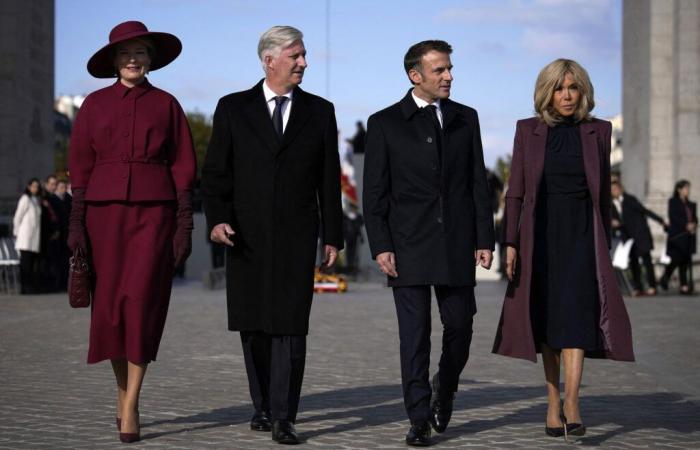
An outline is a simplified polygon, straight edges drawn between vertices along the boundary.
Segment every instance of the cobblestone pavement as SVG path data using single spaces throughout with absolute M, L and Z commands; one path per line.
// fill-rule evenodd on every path
M 86 366 L 88 310 L 71 310 L 64 295 L 0 297 L 0 449 L 97 449 L 121 447 L 114 426 L 116 392 L 109 363 Z M 403 438 L 408 425 L 401 398 L 396 318 L 390 291 L 377 283 L 352 284 L 350 293 L 318 295 L 313 309 L 302 404 L 297 427 L 304 442 L 299 449 L 404 449 Z M 589 433 L 578 441 L 577 447 L 671 449 L 700 449 L 700 375 L 699 298 L 669 296 L 626 300 L 633 324 L 637 364 L 586 359 L 581 407 Z M 149 367 L 141 402 L 142 442 L 130 447 L 162 449 L 276 449 L 267 433 L 256 433 L 247 428 L 251 410 L 238 334 L 227 332 L 223 291 L 202 291 L 196 283 L 176 286 L 158 361 Z M 568 448 L 562 439 L 547 438 L 543 431 L 546 399 L 541 365 L 490 354 L 505 284 L 483 281 L 477 289 L 478 309 L 470 361 L 462 376 L 453 419 L 446 433 L 434 436 L 435 448 Z M 440 326 L 434 306 L 433 369 L 437 363 Z

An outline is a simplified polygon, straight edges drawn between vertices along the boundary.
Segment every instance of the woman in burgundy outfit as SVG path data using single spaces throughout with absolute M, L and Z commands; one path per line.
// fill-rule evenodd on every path
M 91 93 L 84 101 L 74 124 L 71 141 L 69 163 L 73 194 L 68 243 L 72 251 L 79 247 L 89 253 L 95 275 L 95 293 L 92 308 L 88 364 L 110 359 L 117 382 L 117 424 L 122 442 L 134 442 L 140 439 L 138 408 L 139 394 L 148 363 L 156 359 L 168 308 L 173 270 L 190 255 L 192 222 L 191 191 L 195 175 L 195 157 L 190 130 L 184 114 L 175 97 L 149 84 L 145 74 L 171 63 L 181 52 L 180 40 L 171 34 L 151 32 L 140 22 L 130 21 L 118 25 L 111 31 L 108 44 L 93 55 L 87 66 L 89 73 L 98 78 L 118 78 L 114 84 Z

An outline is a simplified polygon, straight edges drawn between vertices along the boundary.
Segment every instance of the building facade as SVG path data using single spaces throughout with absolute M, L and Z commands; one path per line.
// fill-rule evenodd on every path
M 0 219 L 13 213 L 19 194 L 31 177 L 44 177 L 53 171 L 54 167 L 54 97 L 54 0 L 3 0 L 0 4 L 0 107 Z
M 674 184 L 679 178 L 691 181 L 691 199 L 700 199 L 700 0 L 623 0 L 623 73 L 624 159 L 621 166 L 622 179 L 628 191 L 636 195 L 655 211 L 666 217 L 668 199 L 672 194 Z M 665 240 L 661 228 L 655 225 L 654 231 L 658 244 Z M 658 252 L 664 245 L 655 245 Z

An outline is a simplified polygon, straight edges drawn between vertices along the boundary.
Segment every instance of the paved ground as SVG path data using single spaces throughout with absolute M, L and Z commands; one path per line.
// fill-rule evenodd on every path
M 121 447 L 113 424 L 115 415 L 113 378 L 108 364 L 85 365 L 88 311 L 70 309 L 64 296 L 0 297 L 0 449 L 97 449 Z M 305 442 L 299 449 L 400 449 L 407 426 L 401 398 L 396 322 L 390 291 L 375 283 L 352 284 L 350 294 L 317 296 L 314 304 L 305 382 L 298 428 Z M 700 449 L 700 336 L 698 332 L 700 298 L 667 297 L 628 299 L 638 360 L 637 364 L 587 360 L 582 391 L 582 414 L 590 432 L 577 443 L 579 447 L 673 449 Z M 238 334 L 226 332 L 223 292 L 203 291 L 195 284 L 176 287 L 158 361 L 150 366 L 141 403 L 143 441 L 131 447 L 166 449 L 257 449 L 274 448 L 268 434 L 249 431 L 247 423 L 251 413 Z M 462 377 L 453 420 L 447 432 L 435 438 L 436 448 L 566 448 L 564 441 L 544 436 L 545 398 L 541 365 L 489 354 L 505 285 L 499 282 L 482 282 L 477 290 L 478 308 L 472 356 Z M 435 349 L 440 339 L 435 334 L 433 340 Z

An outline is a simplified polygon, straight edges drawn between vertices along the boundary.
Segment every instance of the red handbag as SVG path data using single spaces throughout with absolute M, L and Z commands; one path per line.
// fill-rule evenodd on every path
M 92 285 L 92 279 L 90 267 L 87 258 L 79 247 L 74 250 L 73 256 L 70 258 L 68 288 L 68 293 L 70 306 L 74 308 L 82 308 L 90 306 L 93 294 Z

